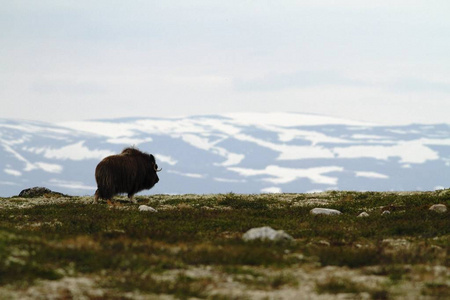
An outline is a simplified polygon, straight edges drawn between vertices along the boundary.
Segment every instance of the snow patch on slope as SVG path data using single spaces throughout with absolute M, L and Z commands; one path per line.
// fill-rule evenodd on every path
M 154 155 L 156 159 L 157 163 L 160 162 L 166 163 L 172 166 L 176 165 L 178 162 L 178 161 L 170 156 L 157 153 Z
M 52 179 L 48 181 L 50 182 L 49 183 L 55 186 L 60 187 L 77 190 L 94 190 L 97 188 L 94 186 L 90 186 L 85 184 L 81 182 L 75 181 L 69 181 L 56 179 Z
M 346 147 L 337 147 L 333 149 L 339 158 L 374 158 L 380 160 L 387 160 L 392 157 L 399 157 L 401 163 L 414 163 L 419 164 L 424 163 L 430 160 L 436 160 L 440 158 L 437 152 L 424 145 L 423 141 L 417 140 L 412 141 L 401 141 L 397 144 L 392 146 L 366 146 L 362 145 Z
M 6 168 L 5 167 L 4 172 L 7 174 L 18 177 L 22 175 L 23 174 L 19 171 L 12 169 Z
M 280 153 L 277 159 L 280 160 L 294 160 L 301 159 L 324 158 L 333 158 L 334 156 L 333 152 L 321 146 L 301 146 L 286 144 L 279 144 L 262 140 L 248 135 L 243 134 L 239 134 L 233 137 L 239 140 L 250 142 L 255 144 L 272 150 Z
M 196 173 L 186 173 L 173 170 L 169 170 L 168 173 L 174 174 L 186 177 L 193 178 L 199 178 L 197 179 L 205 178 L 205 175 Z
M 107 156 L 114 154 L 112 151 L 106 150 L 92 150 L 84 145 L 85 141 L 80 141 L 80 142 L 59 148 L 55 148 L 43 147 L 39 148 L 31 147 L 23 147 L 23 150 L 34 153 L 38 154 L 42 154 L 45 158 L 52 159 L 64 160 L 68 159 L 73 160 L 97 159 L 101 159 Z
M 368 172 L 362 171 L 359 171 L 355 172 L 356 177 L 374 178 L 377 179 L 387 179 L 390 177 L 388 176 L 380 173 L 374 172 Z
M 276 126 L 289 127 L 306 126 L 331 125 L 344 125 L 363 126 L 374 125 L 366 122 L 355 121 L 333 117 L 309 114 L 275 112 L 273 113 L 233 113 L 225 114 L 225 116 L 232 118 L 236 124 L 243 125 L 252 125 L 256 124 L 268 126 Z
M 304 178 L 308 179 L 312 182 L 318 184 L 332 185 L 336 185 L 338 181 L 338 177 L 325 176 L 324 174 L 335 172 L 342 172 L 344 168 L 336 166 L 322 167 L 303 169 L 296 169 L 280 167 L 275 165 L 270 165 L 263 169 L 257 169 L 241 168 L 233 167 L 228 169 L 238 173 L 242 176 L 247 176 L 245 177 L 254 176 L 266 175 L 270 177 L 267 177 L 262 180 L 276 184 L 283 184 L 287 183 L 292 182 L 298 179 Z
M 230 166 L 239 164 L 246 156 L 242 154 L 232 153 L 221 147 L 215 145 L 224 139 L 215 140 L 217 141 L 212 142 L 206 137 L 202 137 L 192 134 L 186 134 L 181 136 L 181 139 L 192 146 L 202 150 L 209 151 L 223 157 L 227 159 L 223 162 L 215 165 L 222 166 Z

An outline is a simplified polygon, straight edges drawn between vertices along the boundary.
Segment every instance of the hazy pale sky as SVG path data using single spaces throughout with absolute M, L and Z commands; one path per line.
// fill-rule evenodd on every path
M 450 0 L 416 1 L 364 1 L 360 0 L 274 1 L 169 1 L 131 0 L 123 1 L 3 0 L 0 7 L 0 117 L 60 122 L 76 120 L 138 116 L 164 117 L 249 111 L 262 112 L 298 112 L 322 114 L 384 124 L 450 122 Z

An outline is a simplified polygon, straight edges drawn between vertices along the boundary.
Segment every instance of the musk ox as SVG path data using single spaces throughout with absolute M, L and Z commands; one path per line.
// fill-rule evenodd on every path
M 152 188 L 159 180 L 157 173 L 162 170 L 158 168 L 154 156 L 143 152 L 135 148 L 126 148 L 119 154 L 106 157 L 97 165 L 95 172 L 95 176 L 97 184 L 97 189 L 95 193 L 95 203 L 99 198 L 107 200 L 111 200 L 114 195 L 126 193 L 132 202 L 135 203 L 133 195 L 143 190 Z

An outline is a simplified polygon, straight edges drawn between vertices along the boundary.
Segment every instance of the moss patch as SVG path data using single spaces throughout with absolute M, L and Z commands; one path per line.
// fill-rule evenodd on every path
M 144 196 L 137 197 L 139 204 L 147 204 L 158 209 L 157 213 L 139 212 L 138 205 L 119 199 L 113 207 L 105 203 L 93 204 L 91 197 L 33 198 L 1 198 L 0 203 L 0 289 L 18 298 L 40 282 L 50 282 L 75 277 L 93 277 L 95 287 L 110 297 L 123 297 L 127 295 L 171 295 L 177 298 L 246 298 L 261 295 L 275 297 L 309 291 L 304 297 L 322 293 L 369 293 L 373 299 L 386 299 L 394 295 L 412 295 L 447 296 L 450 261 L 447 254 L 450 248 L 450 214 L 429 211 L 427 207 L 437 203 L 450 204 L 450 191 L 415 193 L 364 193 L 336 191 L 316 194 L 245 195 L 231 194 L 218 195 Z M 277 230 L 283 229 L 296 240 L 291 243 L 244 242 L 241 237 L 249 228 L 269 226 Z M 344 214 L 337 216 L 316 216 L 309 213 L 314 206 L 339 209 Z M 350 277 L 367 275 L 374 282 L 361 284 Z M 370 217 L 358 218 L 360 211 L 367 211 Z M 409 281 L 414 281 L 414 288 L 404 288 Z M 392 211 L 388 216 L 380 214 L 385 209 Z M 433 271 L 436 266 L 441 272 Z

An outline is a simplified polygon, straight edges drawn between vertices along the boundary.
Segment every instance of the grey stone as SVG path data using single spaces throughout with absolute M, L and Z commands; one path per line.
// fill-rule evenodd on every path
M 138 209 L 140 210 L 138 211 L 146 211 L 153 212 L 157 212 L 157 210 L 149 206 L 145 205 L 140 205 Z
M 286 233 L 282 230 L 278 230 L 278 231 L 271 228 L 272 227 L 264 226 L 266 227 L 253 228 L 247 231 L 243 236 L 244 241 L 260 240 L 267 241 L 286 241 L 293 240 L 292 236 Z
M 439 213 L 443 213 L 447 211 L 447 209 L 446 205 L 442 204 L 435 204 L 433 205 L 428 209 Z
M 316 215 L 339 215 L 342 213 L 339 210 L 323 208 L 315 208 L 311 210 L 310 213 Z
M 370 215 L 366 212 L 363 212 L 361 213 L 356 217 L 367 217 Z
M 29 198 L 34 197 L 41 197 L 47 194 L 48 195 L 53 194 L 51 195 L 64 196 L 63 194 L 56 192 L 50 190 L 50 189 L 43 187 L 35 187 L 31 188 L 25 189 L 20 192 L 18 196 L 21 197 Z

